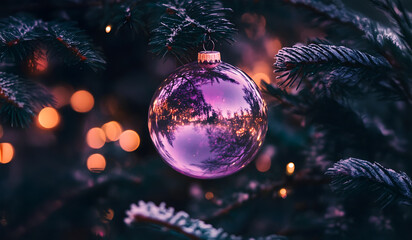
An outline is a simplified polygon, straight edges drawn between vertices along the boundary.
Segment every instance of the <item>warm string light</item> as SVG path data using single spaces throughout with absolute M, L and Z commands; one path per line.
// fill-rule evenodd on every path
M 55 109 L 51 107 L 45 107 L 39 112 L 38 117 L 38 125 L 43 128 L 46 129 L 50 129 L 54 128 L 59 124 L 60 120 L 60 116 L 56 109 Z
M 87 166 L 90 171 L 95 173 L 99 173 L 105 170 L 106 165 L 106 161 L 103 155 L 99 154 L 100 153 L 96 153 L 91 155 L 90 155 L 87 160 Z
M 82 113 L 88 112 L 93 108 L 94 104 L 94 99 L 93 95 L 89 92 L 85 90 L 80 90 L 78 91 L 77 91 L 71 96 L 70 103 L 74 111 Z
M 119 139 L 122 132 L 122 127 L 118 122 L 114 121 L 112 121 L 105 123 L 102 127 L 102 128 L 106 136 L 106 141 L 116 141 Z
M 293 174 L 295 170 L 295 164 L 292 162 L 291 162 L 287 164 L 286 167 L 286 172 L 288 176 L 289 174 L 289 176 Z
M 213 192 L 206 192 L 205 195 L 205 199 L 210 200 L 214 198 L 214 196 Z
M 96 128 L 91 128 L 88 132 L 86 138 L 87 144 L 88 144 L 90 148 L 97 149 L 103 147 L 106 141 L 106 137 L 105 133 L 101 128 L 95 127 Z
M 287 197 L 287 190 L 285 188 L 281 188 L 278 193 L 279 193 L 279 196 L 284 199 Z
M 105 28 L 105 32 L 108 33 L 110 33 L 112 28 L 111 25 L 107 25 Z
M 134 151 L 139 147 L 140 143 L 140 138 L 138 134 L 134 131 L 132 130 L 126 130 L 120 135 L 119 142 L 121 148 L 125 151 L 130 152 Z
M 14 150 L 13 146 L 9 143 L 0 143 L 0 163 L 5 164 L 9 163 L 12 159 L 14 155 Z

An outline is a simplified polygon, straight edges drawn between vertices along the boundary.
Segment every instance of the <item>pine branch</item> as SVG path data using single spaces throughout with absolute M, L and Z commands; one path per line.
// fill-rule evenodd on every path
M 125 1 L 127 2 L 107 6 L 107 10 L 109 13 L 104 15 L 106 16 L 103 21 L 107 26 L 107 24 L 111 25 L 112 29 L 115 29 L 117 33 L 122 27 L 128 26 L 131 30 L 137 33 L 139 29 L 144 29 L 145 25 L 143 21 L 144 12 L 140 10 L 143 7 L 136 1 Z
M 311 44 L 307 46 L 302 46 L 286 47 L 281 49 L 276 56 L 275 69 L 274 73 L 283 73 L 278 78 L 286 78 L 280 85 L 284 85 L 286 83 L 285 87 L 293 86 L 297 82 L 297 89 L 303 80 L 310 80 L 313 84 L 313 90 L 317 91 L 323 95 L 343 95 L 349 92 L 356 93 L 356 91 L 362 93 L 370 89 L 377 92 L 381 92 L 387 95 L 401 95 L 401 93 L 396 93 L 396 89 L 390 83 L 389 75 L 391 71 L 391 66 L 385 58 L 381 57 L 376 57 L 369 54 L 342 46 L 327 45 L 321 44 Z
M 399 29 L 398 35 L 405 41 L 409 49 L 409 53 L 412 53 L 412 24 L 411 20 L 409 16 L 409 11 L 408 13 L 400 0 L 369 0 L 372 2 L 379 8 L 389 15 L 396 23 Z
M 406 50 L 406 46 L 403 42 L 398 36 L 391 28 L 387 28 L 359 13 L 354 11 L 348 10 L 340 0 L 332 0 L 331 4 L 326 4 L 320 0 L 284 0 L 297 5 L 306 7 L 316 12 L 325 16 L 330 19 L 342 24 L 349 24 L 358 30 L 361 31 L 368 40 L 375 45 L 381 47 L 390 48 L 394 51 L 399 52 Z
M 367 161 L 353 158 L 339 161 L 333 167 L 328 169 L 325 174 L 332 177 L 331 189 L 339 194 L 349 196 L 360 195 L 374 198 L 374 201 L 383 208 L 394 202 L 401 204 L 412 205 L 412 180 L 403 172 L 397 172 L 391 169 L 387 169 L 378 163 L 371 163 Z
M 85 35 L 83 31 L 76 27 L 73 23 L 67 22 L 63 23 L 57 22 L 46 22 L 26 16 L 4 18 L 0 23 L 0 59 L 9 58 L 15 61 L 20 61 L 30 56 L 40 43 L 46 46 L 52 53 L 54 49 L 59 54 L 68 53 L 60 57 L 68 64 L 72 64 L 82 63 L 94 70 L 103 69 L 105 62 L 100 52 L 96 51 L 93 47 L 89 38 Z
M 173 54 L 176 58 L 190 61 L 188 50 L 197 49 L 203 43 L 207 43 L 209 38 L 216 43 L 221 42 L 227 42 L 229 43 L 234 41 L 233 35 L 235 34 L 236 30 L 231 22 L 225 18 L 232 9 L 222 7 L 220 2 L 214 0 L 210 1 L 204 0 L 199 1 L 186 0 L 182 1 L 167 1 L 163 3 L 156 4 L 162 13 L 159 23 L 155 25 L 151 32 L 151 38 L 149 43 L 152 52 L 163 57 L 168 54 Z
M 10 122 L 11 126 L 26 126 L 30 123 L 33 116 L 44 106 L 53 105 L 54 101 L 52 95 L 44 88 L 36 83 L 26 80 L 24 80 L 15 75 L 2 72 L 0 72 L 0 115 L 3 120 Z
M 183 211 L 175 212 L 173 207 L 166 208 L 165 203 L 162 203 L 158 206 L 151 202 L 139 201 L 139 205 L 133 204 L 131 205 L 131 209 L 126 212 L 127 216 L 125 223 L 129 225 L 139 223 L 145 223 L 152 224 L 169 229 L 190 239 L 198 240 L 202 239 L 229 240 L 234 240 L 249 239 L 231 235 L 225 232 L 221 228 L 217 229 L 211 225 L 207 224 L 200 220 L 190 218 L 189 214 Z M 279 240 L 287 238 L 275 235 L 265 236 L 267 237 L 253 238 L 250 239 L 265 240 Z

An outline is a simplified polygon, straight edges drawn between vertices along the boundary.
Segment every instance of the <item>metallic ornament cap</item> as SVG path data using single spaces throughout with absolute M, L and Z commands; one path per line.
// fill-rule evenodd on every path
M 221 62 L 221 56 L 219 51 L 200 51 L 198 54 L 198 63 L 207 64 L 216 64 Z

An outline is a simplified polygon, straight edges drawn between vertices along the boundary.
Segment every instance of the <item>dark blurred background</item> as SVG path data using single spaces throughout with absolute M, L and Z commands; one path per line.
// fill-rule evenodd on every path
M 10 143 L 14 149 L 11 161 L 6 164 L 0 164 L 0 239 L 163 239 L 180 238 L 146 226 L 129 227 L 124 224 L 125 212 L 131 204 L 140 200 L 162 202 L 177 209 L 186 211 L 194 218 L 206 219 L 215 226 L 224 228 L 227 232 L 245 236 L 260 236 L 274 233 L 286 235 L 292 239 L 328 239 L 325 234 L 325 218 L 341 214 L 339 205 L 332 203 L 336 199 L 328 190 L 327 183 L 322 181 L 307 185 L 285 186 L 288 194 L 274 193 L 261 195 L 228 213 L 213 217 L 213 213 L 244 196 L 240 194 L 263 184 L 288 178 L 284 168 L 292 161 L 299 173 L 307 168 L 301 150 L 306 147 L 313 132 L 311 128 L 302 126 L 300 118 L 270 107 L 275 100 L 266 95 L 269 106 L 269 132 L 263 147 L 256 160 L 243 170 L 231 176 L 214 180 L 198 180 L 181 175 L 165 164 L 155 150 L 149 135 L 147 125 L 148 108 L 153 94 L 161 82 L 181 64 L 172 57 L 162 59 L 150 53 L 148 45 L 149 35 L 143 31 L 135 32 L 128 28 L 107 32 L 108 22 L 101 22 L 100 1 L 36 1 L 2 0 L 0 4 L 0 18 L 25 13 L 47 21 L 53 20 L 74 21 L 92 38 L 94 45 L 101 49 L 107 61 L 106 69 L 98 73 L 74 67 L 68 67 L 46 58 L 41 58 L 34 69 L 27 71 L 27 62 L 14 67 L 47 87 L 56 96 L 59 118 L 54 128 L 44 128 L 37 118 L 31 126 L 23 129 L 2 125 L 1 142 Z M 317 16 L 311 11 L 280 0 L 243 0 L 239 1 L 223 1 L 223 6 L 233 8 L 233 14 L 229 17 L 239 30 L 234 45 L 219 45 L 215 48 L 222 52 L 222 60 L 242 69 L 259 84 L 262 80 L 272 83 L 277 83 L 272 68 L 275 55 L 282 46 L 289 46 L 315 38 L 351 38 L 338 30 L 325 29 L 316 22 Z M 136 132 L 140 140 L 124 135 L 124 142 L 131 144 L 131 152 L 125 151 L 118 141 L 102 140 L 101 129 L 91 133 L 89 141 L 87 136 L 90 129 L 99 128 L 111 121 L 118 122 L 107 127 L 117 138 L 122 131 L 131 130 Z M 372 10 L 368 1 L 344 0 L 347 6 L 386 24 L 388 20 L 381 14 Z M 70 104 L 73 93 L 84 89 L 92 95 L 94 103 L 92 109 L 83 113 L 76 111 L 76 107 L 86 109 L 90 99 L 84 96 Z M 88 170 L 87 159 L 94 153 L 100 153 L 105 159 L 97 158 L 95 167 L 102 167 L 104 160 L 106 164 L 104 171 Z M 53 114 L 44 116 L 46 122 L 54 119 Z M 390 232 L 383 229 L 382 236 L 392 236 Z M 376 222 L 380 226 L 384 225 L 377 216 Z M 404 1 L 408 8 L 412 6 L 412 2 Z M 116 132 L 117 126 L 121 126 L 121 132 Z

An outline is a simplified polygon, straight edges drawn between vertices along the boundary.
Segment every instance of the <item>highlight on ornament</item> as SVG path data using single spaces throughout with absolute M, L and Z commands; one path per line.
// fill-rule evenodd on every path
M 188 176 L 203 179 L 223 177 L 235 173 L 251 162 L 258 151 L 264 140 L 267 129 L 267 107 L 257 86 L 253 80 L 241 70 L 231 65 L 221 61 L 219 52 L 213 51 L 198 52 L 198 62 L 192 62 L 181 67 L 167 77 L 153 97 L 149 109 L 148 124 L 150 135 L 155 146 L 166 163 L 179 172 Z M 261 171 L 267 170 L 267 165 Z
M 122 132 L 122 126 L 116 121 L 111 121 L 106 123 L 102 126 L 102 130 L 104 131 L 106 137 L 106 141 L 116 141 L 119 139 Z
M 0 163 L 5 164 L 9 163 L 13 158 L 14 154 L 14 149 L 12 145 L 13 144 L 7 143 L 0 143 Z
M 104 146 L 104 145 L 106 141 L 106 137 L 105 133 L 101 128 L 95 127 L 96 128 L 91 128 L 87 133 L 86 140 L 89 147 L 94 149 L 98 149 Z
M 51 107 L 44 107 L 39 113 L 37 118 L 37 122 L 40 127 L 46 129 L 52 129 L 56 127 L 59 124 L 60 120 L 60 116 L 57 110 Z
M 106 161 L 103 155 L 99 154 L 100 153 L 97 153 L 90 155 L 87 160 L 87 167 L 89 170 L 90 171 L 94 173 L 99 173 L 105 170 L 106 166 Z
M 140 144 L 140 138 L 138 134 L 135 131 L 131 130 L 126 130 L 120 135 L 119 142 L 120 146 L 124 151 L 129 152 L 135 151 L 138 148 Z
M 93 107 L 94 105 L 94 99 L 93 95 L 89 92 L 85 90 L 78 90 L 80 91 L 76 91 L 71 97 L 70 102 L 71 106 L 76 112 L 83 113 L 89 112 Z

